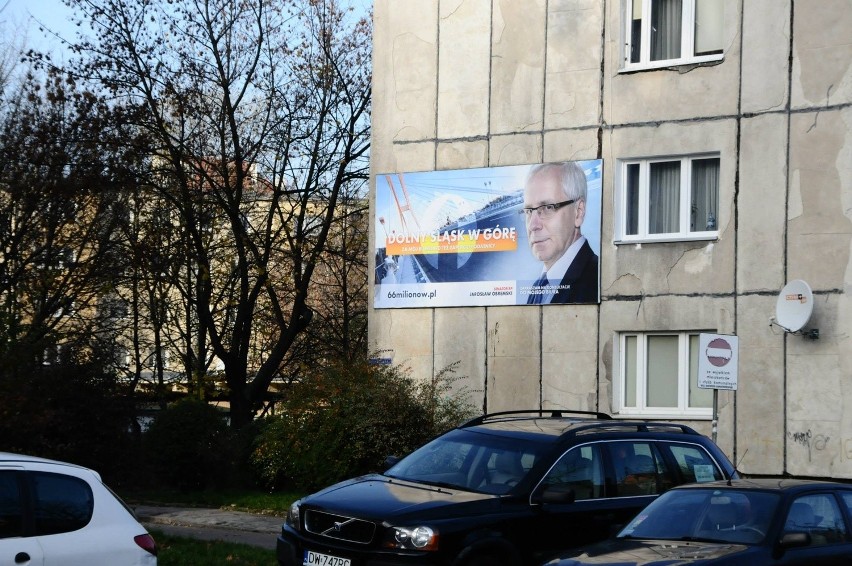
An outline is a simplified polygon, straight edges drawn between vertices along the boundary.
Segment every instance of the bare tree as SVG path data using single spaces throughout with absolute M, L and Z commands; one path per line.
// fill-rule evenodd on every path
M 10 0 L 0 0 L 0 39 L 0 74 L 0 100 L 6 92 L 21 58 L 20 54 L 23 50 L 26 43 L 26 34 L 19 32 L 20 27 L 11 22 L 6 15 L 8 11 Z
M 290 348 L 311 321 L 312 279 L 338 219 L 340 195 L 365 180 L 369 145 L 370 73 L 370 21 L 355 18 L 335 0 L 151 0 L 136 2 L 109 0 L 67 0 L 94 32 L 77 43 L 77 74 L 100 83 L 112 96 L 143 108 L 145 118 L 137 124 L 155 140 L 156 175 L 151 184 L 180 221 L 181 269 L 169 282 L 181 291 L 186 309 L 187 340 L 184 357 L 193 363 L 192 373 L 205 373 L 209 350 L 222 363 L 230 397 L 232 423 L 238 427 L 248 422 L 279 372 Z
M 343 211 L 328 243 L 326 253 L 321 256 L 313 286 L 314 296 L 320 299 L 315 306 L 315 318 L 321 323 L 309 326 L 301 358 L 316 366 L 331 360 L 340 360 L 352 362 L 365 359 L 367 354 L 367 287 L 368 229 L 369 223 L 367 203 L 364 198 L 350 198 L 345 201 Z
M 124 121 L 122 108 L 112 107 L 80 89 L 64 75 L 50 72 L 43 85 L 32 75 L 0 113 L 0 329 L 2 364 L 8 372 L 37 362 L 44 351 L 60 342 L 68 346 L 85 343 L 88 347 L 97 342 L 99 329 L 88 314 L 97 310 L 104 287 L 108 288 L 121 268 L 113 235 L 122 198 L 133 164 L 126 150 L 133 136 L 120 127 Z

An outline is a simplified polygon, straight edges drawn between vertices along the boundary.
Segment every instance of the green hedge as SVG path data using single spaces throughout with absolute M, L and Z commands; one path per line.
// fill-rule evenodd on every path
M 454 390 L 454 366 L 445 369 L 430 382 L 416 381 L 398 367 L 374 365 L 364 362 L 355 364 L 339 363 L 305 379 L 293 387 L 279 414 L 263 421 L 251 460 L 257 474 L 273 489 L 313 490 L 347 478 L 379 470 L 388 455 L 404 455 L 433 437 L 472 416 L 475 412 L 464 388 Z
M 175 403 L 159 413 L 143 436 L 144 452 L 154 480 L 160 485 L 185 490 L 202 489 L 223 483 L 230 473 L 233 444 L 225 415 L 219 410 L 205 402 L 195 399 L 185 399 Z

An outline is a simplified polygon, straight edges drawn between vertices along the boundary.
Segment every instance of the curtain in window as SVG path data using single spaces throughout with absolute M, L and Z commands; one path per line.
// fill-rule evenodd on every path
M 649 222 L 648 233 L 653 234 L 675 233 L 679 231 L 680 189 L 680 161 L 673 162 L 650 163 L 649 195 Z
M 655 61 L 681 58 L 682 6 L 682 0 L 652 0 L 651 29 L 651 60 Z
M 647 407 L 678 407 L 678 382 L 679 340 L 678 336 L 660 336 L 649 336 L 647 340 Z
M 636 407 L 637 375 L 637 336 L 626 336 L 624 343 L 625 350 L 624 355 L 624 401 L 623 403 L 625 407 Z
M 640 165 L 638 164 L 629 164 L 627 167 L 627 180 L 625 204 L 626 211 L 625 224 L 625 233 L 628 235 L 634 235 L 638 234 L 639 226 L 639 203 L 640 181 Z
M 713 393 L 713 389 L 703 389 L 698 387 L 698 377 L 699 335 L 689 335 L 689 372 L 688 376 L 689 386 L 688 402 L 689 408 L 707 408 L 712 407 Z
M 695 29 L 694 34 L 695 38 L 694 55 L 704 55 L 722 52 L 723 10 L 723 4 L 717 0 L 695 0 Z
M 642 14 L 642 0 L 633 0 L 632 7 L 632 17 L 630 21 L 630 62 L 635 63 L 639 62 L 641 57 Z
M 691 214 L 690 231 L 712 231 L 718 229 L 718 201 L 719 167 L 720 161 L 718 157 L 709 159 L 697 159 L 692 162 L 692 181 Z

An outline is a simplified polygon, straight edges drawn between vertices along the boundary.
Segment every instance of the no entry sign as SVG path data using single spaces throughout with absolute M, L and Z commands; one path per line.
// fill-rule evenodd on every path
M 705 389 L 716 389 L 737 390 L 738 342 L 738 337 L 731 335 L 707 334 L 701 333 L 699 337 L 698 368 L 698 387 Z

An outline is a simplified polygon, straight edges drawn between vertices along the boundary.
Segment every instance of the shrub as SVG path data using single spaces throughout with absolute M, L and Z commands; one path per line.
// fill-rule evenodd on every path
M 4 450 L 67 461 L 97 469 L 107 481 L 114 483 L 131 469 L 135 446 L 128 432 L 133 415 L 133 405 L 117 384 L 114 376 L 103 371 L 97 364 L 68 362 L 62 364 L 30 367 L 18 375 L 0 374 L 0 445 Z
M 224 414 L 213 406 L 196 399 L 185 399 L 175 403 L 157 415 L 143 436 L 146 459 L 152 470 L 152 474 L 161 486 L 184 490 L 203 489 L 220 482 L 229 475 L 231 446 L 229 430 Z
M 251 460 L 258 474 L 270 488 L 311 490 L 351 477 L 378 470 L 387 456 L 406 454 L 429 439 L 469 417 L 474 412 L 463 389 L 451 395 L 454 366 L 450 366 L 429 382 L 416 381 L 398 367 L 363 364 L 336 364 L 294 386 L 283 406 L 282 415 L 266 419 Z

